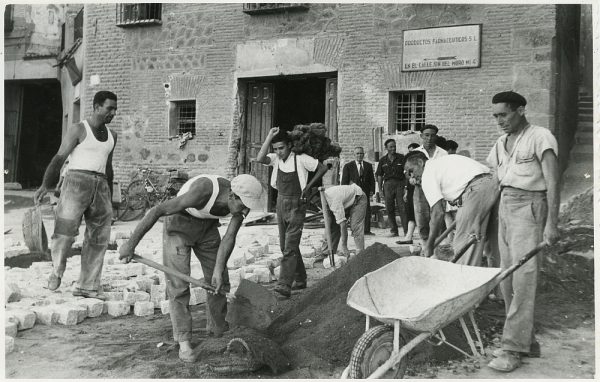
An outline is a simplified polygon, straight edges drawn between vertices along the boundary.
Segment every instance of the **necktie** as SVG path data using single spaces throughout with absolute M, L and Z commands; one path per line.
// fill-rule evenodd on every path
M 362 162 L 359 162 L 359 176 L 362 180 L 363 176 L 363 167 Z

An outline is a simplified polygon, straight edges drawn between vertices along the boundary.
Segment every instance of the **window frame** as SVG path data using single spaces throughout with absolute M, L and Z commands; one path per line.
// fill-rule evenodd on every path
M 116 26 L 121 27 L 141 26 L 150 25 L 161 25 L 162 23 L 163 3 L 116 3 Z M 123 15 L 126 11 L 127 7 L 135 8 L 135 14 L 133 19 L 124 19 Z M 139 15 L 142 6 L 147 7 L 145 11 L 150 15 L 141 19 Z M 150 10 L 152 6 L 156 7 L 155 11 Z M 150 13 L 154 13 L 151 16 Z M 158 16 L 156 17 L 150 17 L 152 16 Z
M 168 126 L 169 130 L 169 137 L 181 136 L 186 132 L 180 132 L 180 123 L 181 121 L 180 116 L 181 106 L 186 104 L 191 105 L 193 102 L 194 110 L 194 116 L 193 120 L 194 124 L 193 128 L 191 129 L 192 137 L 195 137 L 197 135 L 198 103 L 196 99 L 189 98 L 185 98 L 181 99 L 175 99 L 169 100 Z
M 417 90 L 395 90 L 389 92 L 388 111 L 388 133 L 393 135 L 406 133 L 407 132 L 418 132 L 425 123 L 426 117 L 426 91 L 422 89 Z M 398 118 L 399 100 L 403 95 L 408 95 L 411 99 L 407 102 L 410 107 L 409 116 L 410 120 L 408 129 L 404 130 L 400 129 L 402 125 Z M 418 102 L 418 96 L 422 94 L 422 101 Z M 422 111 L 417 111 L 418 106 L 422 106 Z M 418 118 L 421 113 L 422 117 Z

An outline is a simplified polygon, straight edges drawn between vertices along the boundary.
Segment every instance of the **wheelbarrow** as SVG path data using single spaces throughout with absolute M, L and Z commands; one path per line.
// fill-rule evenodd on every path
M 484 349 L 479 330 L 474 319 L 473 311 L 501 281 L 510 275 L 544 248 L 546 244 L 542 243 L 528 253 L 517 263 L 507 269 L 479 267 L 456 264 L 457 256 L 450 262 L 430 258 L 413 256 L 401 258 L 357 280 L 348 293 L 347 304 L 366 315 L 366 330 L 354 346 L 349 364 L 342 374 L 342 378 L 379 378 L 383 377 L 402 378 L 408 363 L 406 355 L 423 341 L 434 339 L 438 342 L 434 345 L 446 344 L 467 356 L 472 356 L 446 340 L 442 330 L 447 325 L 459 319 L 473 356 L 479 355 L 476 344 L 470 333 L 463 316 L 468 316 L 476 334 L 478 346 L 483 356 Z M 372 318 L 385 324 L 371 327 L 370 322 Z M 417 334 L 409 340 L 409 331 Z

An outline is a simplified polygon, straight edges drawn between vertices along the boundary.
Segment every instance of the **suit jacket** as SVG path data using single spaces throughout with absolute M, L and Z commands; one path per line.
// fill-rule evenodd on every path
M 374 176 L 373 167 L 371 163 L 363 161 L 363 179 L 360 179 L 359 172 L 357 165 L 355 160 L 354 160 L 345 164 L 342 171 L 341 185 L 348 185 L 352 182 L 358 185 L 368 197 L 370 193 L 375 193 L 375 180 Z

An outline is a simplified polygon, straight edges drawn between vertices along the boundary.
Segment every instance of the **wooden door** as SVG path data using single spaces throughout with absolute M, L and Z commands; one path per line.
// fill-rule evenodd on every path
M 325 117 L 325 123 L 328 132 L 328 136 L 334 141 L 338 142 L 337 119 L 337 78 L 330 78 L 326 80 L 326 94 Z
M 5 84 L 5 97 L 4 102 L 5 106 L 4 127 L 4 170 L 5 168 L 4 182 L 17 182 L 17 165 L 19 150 L 20 131 L 23 90 L 22 86 L 15 84 Z
M 244 157 L 245 161 L 244 172 L 253 175 L 261 182 L 266 193 L 265 204 L 270 207 L 273 199 L 272 190 L 269 186 L 272 167 L 259 164 L 251 160 L 256 158 L 269 131 L 273 126 L 273 110 L 274 88 L 273 83 L 255 82 L 248 83 L 248 97 L 247 114 L 244 144 L 243 148 L 245 152 Z M 266 210 L 272 210 L 268 206 Z

